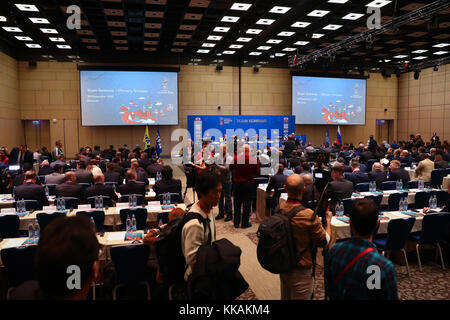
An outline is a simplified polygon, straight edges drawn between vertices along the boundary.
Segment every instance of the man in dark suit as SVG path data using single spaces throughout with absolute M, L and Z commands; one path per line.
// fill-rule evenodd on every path
M 46 196 L 44 188 L 41 186 L 36 184 L 36 173 L 32 170 L 30 170 L 25 173 L 25 180 L 23 184 L 15 188 L 15 201 L 23 199 L 26 200 L 38 200 L 42 210 L 42 206 L 48 206 L 49 204 L 48 200 Z
M 129 169 L 126 174 L 126 176 L 128 183 L 124 184 L 119 187 L 119 192 L 121 195 L 138 194 L 142 195 L 145 197 L 146 190 L 145 189 L 145 185 L 146 184 L 135 181 L 137 180 L 137 175 L 135 170 Z
M 406 164 L 406 167 L 411 167 L 411 164 L 413 161 L 412 157 L 410 157 L 408 150 L 403 150 L 400 154 L 400 162 Z
M 38 175 L 41 176 L 45 176 L 53 173 L 54 172 L 54 168 L 51 168 L 48 160 L 44 160 L 41 164 L 41 168 L 39 170 Z
M 12 176 L 12 178 L 13 186 L 15 187 L 19 186 L 23 184 L 25 179 L 25 174 L 21 169 L 16 175 Z
M 448 161 L 443 160 L 443 156 L 441 154 L 437 154 L 434 161 L 435 163 L 435 169 L 439 169 L 441 168 L 445 169 L 449 167 Z
M 266 193 L 268 194 L 273 190 L 278 190 L 279 188 L 283 188 L 286 182 L 287 176 L 283 174 L 284 170 L 284 165 L 283 163 L 279 163 L 277 173 L 270 178 L 268 185 L 266 189 Z
M 142 182 L 147 186 L 148 185 L 149 185 L 148 175 L 146 170 L 139 166 L 139 163 L 137 159 L 132 159 L 131 164 L 131 169 L 135 170 L 137 174 L 137 181 Z
M 146 152 L 142 152 L 140 156 L 139 165 L 139 166 L 145 170 L 151 163 L 151 161 L 148 157 L 148 154 Z
M 171 167 L 169 166 L 164 166 L 161 172 L 162 174 L 162 180 L 158 181 L 156 181 L 155 185 L 153 187 L 154 193 L 155 191 L 157 198 L 159 194 L 169 193 L 176 193 L 180 195 L 181 198 L 181 191 L 182 187 L 181 180 L 177 179 L 173 179 L 173 171 Z
M 54 169 L 54 172 L 50 174 L 45 176 L 45 184 L 60 184 L 66 181 L 63 172 L 63 167 L 62 167 L 59 165 L 55 165 L 53 169 Z
M 352 168 L 353 172 L 347 175 L 347 180 L 351 181 L 355 187 L 357 183 L 364 183 L 369 182 L 369 179 L 367 173 L 365 173 L 361 172 L 359 163 L 355 161 L 353 161 L 352 164 Z
M 305 191 L 303 195 L 302 200 L 306 205 L 307 202 L 314 201 L 318 201 L 320 198 L 320 193 L 317 189 L 314 184 L 313 178 L 311 174 L 306 174 L 302 176 L 305 183 Z
M 86 168 L 86 164 L 83 162 L 78 162 L 77 166 L 77 170 L 75 172 L 76 178 L 78 183 L 87 183 L 92 184 L 94 183 L 94 179 L 91 171 L 87 171 Z
M 330 208 L 333 213 L 337 202 L 347 198 L 351 198 L 353 191 L 353 183 L 350 181 L 343 178 L 343 174 L 344 170 L 342 165 L 336 162 L 332 169 L 331 174 L 333 180 L 328 184 L 327 193 L 327 198 L 331 198 Z
M 389 168 L 390 168 L 390 172 L 388 180 L 391 181 L 396 181 L 400 179 L 402 180 L 403 186 L 405 186 L 407 182 L 411 181 L 410 180 L 410 177 L 408 173 L 405 169 L 401 168 L 401 164 L 400 161 L 396 160 L 391 160 Z
M 377 162 L 373 164 L 372 171 L 368 173 L 369 180 L 371 181 L 375 181 L 378 189 L 380 188 L 381 183 L 387 181 L 387 177 L 386 172 L 381 170 L 381 164 L 378 162 Z
M 73 197 L 78 198 L 81 202 L 85 200 L 85 190 L 83 186 L 77 183 L 75 172 L 70 171 L 65 173 L 65 183 L 62 183 L 56 186 L 56 196 L 59 197 Z
M 20 165 L 23 170 L 26 171 L 32 169 L 33 164 L 34 160 L 33 153 L 27 149 L 27 145 L 21 145 L 19 148 L 15 147 L 11 152 L 9 156 L 9 163 L 12 164 Z
M 293 169 L 300 165 L 300 158 L 298 156 L 297 150 L 293 150 L 291 154 L 291 158 L 288 160 L 289 164 L 289 168 L 291 168 Z
M 374 138 L 372 134 L 369 139 L 368 148 L 368 150 L 374 153 L 376 152 L 376 149 L 378 145 L 377 141 Z
M 360 160 L 361 163 L 367 164 L 368 160 L 373 159 L 376 157 L 375 153 L 368 150 L 368 147 L 364 147 L 364 151 L 361 153 Z
M 86 189 L 86 198 L 97 196 L 106 196 L 110 197 L 113 201 L 118 201 L 118 197 L 115 191 L 114 190 L 113 186 L 105 185 L 104 186 L 105 179 L 103 174 L 96 174 L 94 178 L 95 184 L 92 186 Z
M 154 158 L 151 159 L 151 164 L 148 166 L 147 166 L 146 170 L 150 178 L 155 178 L 157 173 L 162 171 L 163 165 L 158 163 L 156 159 Z
M 289 158 L 294 150 L 296 150 L 295 140 L 294 142 L 295 135 L 291 134 L 288 136 L 288 140 L 284 141 L 283 144 L 284 147 L 283 152 L 283 157 L 285 158 Z
M 120 172 L 114 170 L 115 164 L 112 163 L 108 163 L 107 165 L 105 175 L 104 173 L 105 182 L 115 182 L 119 185 L 121 185 L 123 182 Z

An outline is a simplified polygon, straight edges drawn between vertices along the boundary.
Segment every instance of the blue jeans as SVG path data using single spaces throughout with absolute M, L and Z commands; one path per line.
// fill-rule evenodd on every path
M 225 213 L 228 216 L 232 216 L 232 210 L 231 189 L 232 185 L 231 181 L 223 183 L 222 184 L 222 191 L 219 203 L 219 215 L 223 217 Z

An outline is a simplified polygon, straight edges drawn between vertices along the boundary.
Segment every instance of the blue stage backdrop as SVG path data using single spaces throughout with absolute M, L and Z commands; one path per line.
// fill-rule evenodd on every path
M 272 130 L 276 130 L 279 136 L 283 137 L 288 134 L 295 133 L 295 116 L 267 116 L 263 115 L 247 116 L 237 116 L 233 115 L 225 116 L 204 116 L 194 115 L 188 117 L 188 129 L 191 135 L 191 138 L 195 141 L 211 137 L 214 141 L 216 136 L 221 137 L 225 134 L 229 137 L 237 135 L 243 138 L 246 132 L 250 138 L 258 134 L 260 139 L 264 139 L 264 135 L 268 136 L 268 140 L 272 140 Z

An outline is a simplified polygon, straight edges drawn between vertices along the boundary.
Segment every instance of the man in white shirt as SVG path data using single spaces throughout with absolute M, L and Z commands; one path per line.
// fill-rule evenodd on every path
M 220 177 L 217 173 L 210 171 L 203 171 L 196 179 L 196 190 L 199 200 L 191 207 L 190 212 L 200 214 L 205 221 L 204 225 L 197 219 L 189 220 L 183 227 L 181 236 L 182 244 L 182 250 L 186 261 L 187 267 L 184 278 L 187 281 L 193 270 L 196 261 L 197 251 L 200 246 L 211 243 L 216 240 L 215 220 L 212 211 L 213 207 L 217 206 L 222 192 L 222 185 Z

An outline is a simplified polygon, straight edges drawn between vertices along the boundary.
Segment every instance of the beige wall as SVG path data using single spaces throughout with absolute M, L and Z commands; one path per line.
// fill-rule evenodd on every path
M 414 73 L 405 74 L 401 76 L 399 83 L 399 112 L 398 131 L 399 139 L 403 140 L 408 139 L 410 134 L 415 134 L 420 133 L 425 141 L 429 141 L 433 133 L 436 131 L 442 141 L 450 138 L 450 65 L 439 66 L 439 71 L 435 72 L 430 68 L 422 70 L 418 80 L 414 80 Z
M 9 148 L 10 151 L 12 147 L 23 143 L 24 139 L 23 127 L 20 115 L 19 94 L 18 64 L 16 60 L 0 52 L 0 126 L 1 130 L 0 139 L 0 146 L 4 146 Z
M 99 145 L 103 147 L 113 144 L 117 147 L 125 143 L 131 146 L 142 143 L 145 127 L 82 127 L 80 121 L 79 73 L 75 63 L 41 62 L 34 68 L 30 68 L 27 62 L 18 62 L 18 71 L 20 82 L 20 101 L 21 118 L 29 120 L 50 119 L 50 140 L 52 145 L 58 139 L 63 140 L 65 153 L 71 157 L 83 145 Z M 179 76 L 179 126 L 160 126 L 160 130 L 164 153 L 167 154 L 175 143 L 170 142 L 170 133 L 177 127 L 187 128 L 187 115 L 222 115 L 239 114 L 239 69 L 235 67 L 224 67 L 222 71 L 216 71 L 214 66 L 181 66 Z M 243 115 L 269 114 L 278 115 L 291 115 L 291 82 L 290 69 L 260 68 L 258 73 L 253 72 L 253 68 L 242 68 L 241 102 Z M 341 132 L 344 142 L 357 142 L 367 140 L 370 134 L 375 134 L 375 119 L 397 119 L 397 103 L 398 81 L 396 77 L 385 79 L 380 75 L 373 73 L 367 83 L 367 126 L 341 126 Z M 306 134 L 309 141 L 316 145 L 324 141 L 327 127 L 319 125 L 296 125 L 297 134 Z M 149 127 L 151 142 L 155 141 L 157 127 Z M 335 141 L 337 128 L 330 125 L 330 140 Z M 216 109 L 221 105 L 221 110 Z M 384 112 L 385 107 L 388 111 Z

